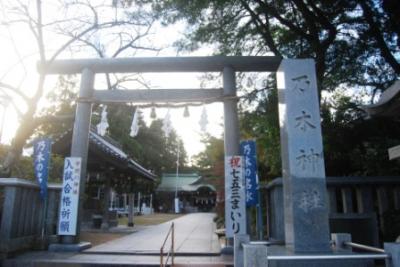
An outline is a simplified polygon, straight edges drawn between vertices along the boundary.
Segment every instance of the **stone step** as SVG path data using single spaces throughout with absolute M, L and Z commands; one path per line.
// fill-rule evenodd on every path
M 0 266 L 9 267 L 48 267 L 52 266 L 63 267 L 92 267 L 115 266 L 160 266 L 160 255 L 135 255 L 113 254 L 71 253 L 56 253 L 34 252 L 21 255 L 12 259 L 7 259 L 0 262 Z M 206 256 L 175 256 L 175 266 L 216 266 L 231 266 L 232 261 L 231 257 L 226 258 L 223 256 Z

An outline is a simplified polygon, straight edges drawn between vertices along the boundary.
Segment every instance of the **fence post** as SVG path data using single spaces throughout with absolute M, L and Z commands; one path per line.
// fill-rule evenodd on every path
M 237 267 L 241 267 L 245 266 L 244 264 L 243 251 L 243 247 L 242 245 L 246 243 L 249 243 L 250 239 L 249 235 L 234 235 L 234 266 Z
M 161 267 L 164 266 L 163 263 L 163 249 L 161 246 L 160 253 L 160 265 Z
M 19 197 L 21 188 L 17 188 L 16 186 L 6 186 L 4 189 L 4 194 L 3 211 L 1 224 L 0 231 L 0 240 L 7 242 L 6 240 L 10 239 L 13 235 L 17 226 L 18 222 L 19 209 L 17 207 L 19 206 L 21 198 Z
M 174 244 L 175 240 L 174 235 L 174 222 L 172 222 L 172 238 L 171 236 L 172 241 L 171 239 L 172 244 L 172 248 L 171 255 L 172 253 L 171 257 L 172 255 L 171 262 L 173 267 L 174 263 L 174 246 L 175 248 Z
M 244 264 L 245 267 L 258 267 L 263 266 L 268 267 L 267 252 L 267 247 L 266 245 L 254 244 L 243 244 Z
M 384 249 L 387 254 L 390 255 L 390 259 L 388 259 L 389 264 L 388 267 L 400 267 L 400 243 L 384 243 Z
M 334 250 L 337 251 L 343 252 L 344 251 L 352 251 L 351 247 L 346 246 L 345 243 L 346 242 L 351 242 L 351 234 L 345 233 L 332 233 L 331 236 L 331 238 L 335 245 Z

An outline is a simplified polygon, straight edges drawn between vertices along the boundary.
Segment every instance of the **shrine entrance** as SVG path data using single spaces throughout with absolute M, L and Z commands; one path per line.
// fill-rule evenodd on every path
M 88 139 L 93 103 L 180 103 L 221 101 L 224 106 L 224 145 L 225 157 L 231 161 L 226 163 L 225 170 L 230 172 L 237 162 L 233 157 L 240 155 L 239 146 L 239 124 L 237 111 L 236 72 L 277 72 L 282 153 L 284 185 L 285 243 L 296 251 L 329 251 L 329 231 L 326 200 L 326 190 L 318 98 L 315 74 L 314 61 L 305 59 L 297 60 L 288 60 L 275 57 L 236 57 L 216 56 L 214 57 L 192 57 L 97 59 L 57 60 L 40 66 L 40 71 L 45 74 L 82 74 L 73 132 L 71 156 L 81 158 L 82 164 L 80 176 L 80 207 L 83 203 L 88 149 Z M 94 88 L 95 75 L 101 73 L 145 73 L 148 72 L 158 73 L 173 72 L 222 72 L 223 88 L 201 89 L 173 89 L 127 90 L 98 90 Z M 226 200 L 225 204 L 227 236 L 232 238 L 234 234 L 246 234 L 246 225 L 240 225 L 240 231 L 231 229 L 239 219 L 245 218 L 245 214 L 237 213 L 236 206 L 245 211 L 245 196 L 235 192 L 236 186 L 244 187 L 243 180 L 232 181 L 235 177 L 237 171 L 233 170 L 232 173 L 225 173 Z M 79 242 L 79 226 L 75 235 L 62 235 L 62 244 L 73 244 Z M 80 222 L 80 215 L 78 215 L 78 226 Z

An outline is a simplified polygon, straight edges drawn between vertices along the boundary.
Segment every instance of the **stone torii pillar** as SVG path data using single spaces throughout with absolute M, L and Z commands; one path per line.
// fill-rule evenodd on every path
M 320 113 L 314 62 L 310 59 L 283 59 L 277 72 L 277 80 L 278 90 L 282 164 L 283 173 L 284 207 L 285 229 L 285 238 L 286 246 L 297 252 L 326 252 L 330 250 L 329 228 L 328 213 L 329 209 L 325 177 L 325 171 L 320 120 Z
M 223 101 L 224 107 L 224 151 L 225 157 L 230 156 L 236 156 L 240 154 L 240 143 L 239 122 L 237 109 L 236 88 L 236 79 L 235 70 L 232 66 L 227 66 L 223 68 L 223 96 L 227 98 Z M 221 254 L 233 254 L 233 247 L 234 239 L 231 237 L 227 237 L 228 246 L 221 250 Z M 228 186 L 227 174 L 225 172 L 225 187 Z M 244 197 L 239 201 L 245 202 Z M 241 206 L 246 206 L 243 202 Z M 245 216 L 246 214 L 241 215 Z M 227 223 L 227 220 L 224 221 Z M 225 205 L 226 208 L 226 202 Z
M 223 70 L 223 95 L 226 97 L 232 97 L 232 99 L 228 99 L 224 100 L 224 148 L 225 156 L 230 156 L 239 155 L 239 141 L 239 124 L 237 112 L 237 99 L 235 99 L 236 95 L 236 89 L 235 70 L 231 67 L 225 67 Z
M 71 150 L 71 157 L 80 157 L 82 161 L 80 179 L 79 199 L 79 203 L 84 203 L 83 202 L 85 198 L 86 170 L 89 141 L 89 134 L 92 109 L 92 102 L 77 102 L 76 113 L 73 131 Z M 89 98 L 92 96 L 94 89 L 94 82 L 95 74 L 90 69 L 86 68 L 82 70 L 79 94 L 79 98 Z M 62 236 L 62 244 L 73 244 L 79 242 L 80 222 L 82 217 L 83 209 L 82 204 L 80 204 L 78 212 L 77 234 L 74 236 Z

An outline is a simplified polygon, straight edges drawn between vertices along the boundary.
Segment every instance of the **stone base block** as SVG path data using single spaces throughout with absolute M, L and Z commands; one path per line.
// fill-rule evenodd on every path
M 48 243 L 50 244 L 54 244 L 59 243 L 60 237 L 57 235 L 52 235 L 48 236 Z
M 344 267 L 374 267 L 375 265 L 373 260 L 366 259 L 362 259 L 358 260 L 353 259 L 351 260 L 291 260 L 269 261 L 268 263 L 268 267 L 322 267 L 320 266 L 327 267 L 339 267 L 337 266 Z
M 243 244 L 244 256 L 244 266 L 249 267 L 254 267 L 265 266 L 264 262 L 267 257 L 267 247 L 264 245 L 247 244 Z
M 73 244 L 50 244 L 48 250 L 52 252 L 80 252 L 91 247 L 92 246 L 90 242 L 79 242 L 81 243 Z
M 373 259 L 309 259 L 295 259 L 297 260 L 289 259 L 275 259 L 277 260 L 269 259 L 268 262 L 268 267 L 327 267 L 338 267 L 336 266 L 345 267 L 374 267 L 375 265 Z M 339 252 L 317 253 L 296 253 L 289 249 L 283 246 L 270 246 L 267 250 L 268 256 L 316 256 L 316 257 L 324 255 L 355 255 L 351 252 Z
M 224 255 L 233 255 L 234 251 L 234 250 L 233 246 L 226 246 L 221 249 L 221 254 Z
M 243 235 L 245 234 L 241 235 L 235 235 L 234 238 L 234 266 L 237 267 L 244 267 L 244 263 L 243 244 L 245 244 L 249 243 L 250 239 L 249 235 Z
M 391 266 L 396 267 L 400 266 L 400 243 L 384 243 L 384 248 L 385 252 L 389 254 L 391 258 L 390 259 Z
M 328 213 L 327 195 L 325 179 L 321 178 L 284 178 L 284 186 L 291 186 L 290 198 L 284 197 L 285 209 L 285 228 L 286 245 L 290 247 L 295 251 L 299 253 L 326 253 L 330 252 L 330 235 Z

